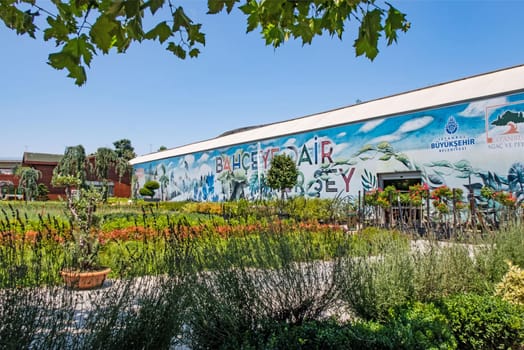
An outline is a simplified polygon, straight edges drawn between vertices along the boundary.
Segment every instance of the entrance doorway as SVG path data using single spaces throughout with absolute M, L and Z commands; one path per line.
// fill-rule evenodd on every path
M 398 198 L 399 199 L 391 198 L 391 206 L 385 209 L 384 215 L 385 213 L 384 221 L 387 226 L 401 225 L 420 225 L 422 215 L 422 211 L 420 207 L 412 207 L 411 204 L 405 202 L 401 203 L 400 196 Z M 409 172 L 381 173 L 377 174 L 379 186 L 383 189 L 389 186 L 394 186 L 397 191 L 407 193 L 410 186 L 419 185 L 422 183 L 422 176 L 420 171 L 411 171 Z
M 422 183 L 422 177 L 420 171 L 412 171 L 408 172 L 382 173 L 377 174 L 378 178 L 379 187 L 383 189 L 389 186 L 393 186 L 399 191 L 403 192 L 407 192 L 410 186 L 416 185 Z

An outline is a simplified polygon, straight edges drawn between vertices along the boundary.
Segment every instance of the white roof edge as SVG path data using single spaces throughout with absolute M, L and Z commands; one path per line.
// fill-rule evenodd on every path
M 456 80 L 369 101 L 320 113 L 265 125 L 260 127 L 182 146 L 159 152 L 152 153 L 136 157 L 129 161 L 131 165 L 167 158 L 239 144 L 251 142 L 328 127 L 393 115 L 469 100 L 497 95 L 507 92 L 515 92 L 519 90 L 524 90 L 524 65 L 512 67 Z

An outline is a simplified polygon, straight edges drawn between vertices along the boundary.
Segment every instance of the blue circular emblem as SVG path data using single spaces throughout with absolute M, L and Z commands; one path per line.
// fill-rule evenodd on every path
M 450 117 L 447 122 L 445 129 L 448 134 L 454 134 L 458 129 L 458 124 L 454 118 L 452 117 Z

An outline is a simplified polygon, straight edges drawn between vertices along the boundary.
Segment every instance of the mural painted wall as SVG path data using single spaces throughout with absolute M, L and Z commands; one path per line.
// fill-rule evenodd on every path
M 484 185 L 489 185 L 496 189 L 514 192 L 520 202 L 524 200 L 524 93 L 511 95 L 449 106 L 318 130 L 159 160 L 134 165 L 135 181 L 133 188 L 134 195 L 138 195 L 138 191 L 147 180 L 157 180 L 161 185 L 155 196 L 160 200 L 173 201 L 189 200 L 200 201 L 224 201 L 242 198 L 251 199 L 276 197 L 278 193 L 271 192 L 265 181 L 265 175 L 275 154 L 288 154 L 295 160 L 299 170 L 298 185 L 289 192 L 290 196 L 333 198 L 338 195 L 357 196 L 359 191 L 369 190 L 378 186 L 377 174 L 394 172 L 419 171 L 423 180 L 431 187 L 446 186 L 479 189 Z

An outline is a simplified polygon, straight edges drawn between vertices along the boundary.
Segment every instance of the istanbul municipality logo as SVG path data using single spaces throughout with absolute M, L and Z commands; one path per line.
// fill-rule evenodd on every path
M 458 124 L 453 116 L 449 117 L 449 118 L 445 127 L 446 132 L 451 135 L 452 134 L 456 133 L 458 129 Z
M 430 148 L 439 152 L 445 152 L 464 151 L 468 146 L 475 145 L 475 139 L 471 137 L 467 137 L 463 135 L 458 135 L 455 133 L 459 130 L 459 125 L 453 116 L 450 116 L 445 126 L 445 130 L 448 135 L 439 138 L 435 140 L 431 143 Z

